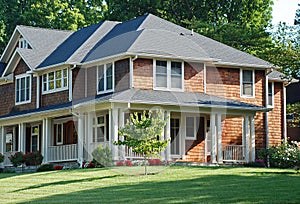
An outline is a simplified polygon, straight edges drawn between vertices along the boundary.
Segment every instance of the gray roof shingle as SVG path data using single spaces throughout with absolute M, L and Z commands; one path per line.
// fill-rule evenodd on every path
M 88 103 L 88 104 L 109 102 L 132 103 L 141 104 L 164 105 L 191 107 L 217 108 L 236 110 L 261 111 L 266 111 L 266 108 L 259 106 L 234 100 L 224 98 L 212 95 L 205 94 L 201 93 L 183 92 L 166 91 L 152 90 L 130 89 L 124 91 L 102 96 L 98 96 L 98 98 L 94 99 L 89 99 L 86 101 L 80 101 L 74 102 L 74 105 L 78 104 L 80 105 Z

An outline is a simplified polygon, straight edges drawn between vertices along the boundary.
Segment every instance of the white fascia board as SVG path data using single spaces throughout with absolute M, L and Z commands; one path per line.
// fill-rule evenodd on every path
M 17 41 L 19 37 L 20 36 L 16 36 L 17 34 L 17 30 L 19 33 L 18 27 L 19 26 L 17 26 L 14 31 L 4 51 L 2 54 L 1 58 L 0 59 L 1 62 L 6 62 L 7 64 L 7 61 L 9 58 L 8 54 L 10 55 L 12 52 L 14 47 L 17 43 Z M 15 41 L 13 45 L 12 46 L 13 41 Z M 10 52 L 10 53 L 6 53 L 9 52 Z M 12 50 L 9 50 L 10 49 Z
M 236 67 L 241 68 L 239 67 L 250 68 L 258 68 L 263 69 L 274 68 L 273 65 L 270 64 L 269 66 L 265 65 L 249 64 L 243 64 L 227 62 L 216 62 L 212 64 L 214 65 L 218 66 L 216 65 L 225 66 Z
M 14 70 L 16 66 L 16 65 L 19 61 L 21 58 L 18 52 L 16 51 L 15 51 L 9 62 L 6 67 L 2 75 L 3 76 L 4 76 L 8 74 Z M 11 66 L 15 66 L 12 68 L 11 67 L 11 71 L 9 71 Z

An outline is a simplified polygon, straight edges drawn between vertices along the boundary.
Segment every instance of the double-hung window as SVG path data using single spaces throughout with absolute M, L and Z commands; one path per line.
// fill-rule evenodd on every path
M 241 72 L 241 96 L 246 97 L 254 97 L 254 70 L 246 70 L 242 69 Z
M 109 92 L 112 92 L 114 88 L 114 67 L 113 63 L 107 63 L 109 64 L 99 65 L 97 68 L 97 73 L 98 85 L 97 90 L 98 94 Z
M 21 48 L 28 49 L 29 47 L 28 43 L 24 38 L 20 38 L 19 41 L 19 48 Z
M 268 82 L 268 106 L 273 107 L 274 103 L 274 99 L 273 101 L 274 97 L 274 83 L 270 82 Z
M 105 123 L 105 117 L 106 116 L 103 115 L 99 116 L 93 119 L 93 139 L 92 137 L 93 142 L 97 143 L 100 142 L 104 142 L 105 140 L 106 131 L 105 126 L 106 128 Z
M 30 103 L 31 101 L 31 75 L 19 75 L 21 76 L 16 76 L 15 93 L 15 99 L 16 105 L 21 104 Z
M 43 93 L 48 93 L 65 90 L 68 88 L 68 70 L 66 67 L 65 69 L 53 71 L 46 74 L 43 74 Z
M 180 90 L 184 89 L 183 88 L 183 62 L 166 61 L 160 60 L 154 60 L 154 74 L 155 72 L 154 88 L 159 89 Z

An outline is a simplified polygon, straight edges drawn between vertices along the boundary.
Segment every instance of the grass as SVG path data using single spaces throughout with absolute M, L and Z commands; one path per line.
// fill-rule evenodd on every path
M 26 174 L 14 174 L 4 173 L 0 174 L 0 203 L 152 203 L 258 203 L 300 203 L 300 174 L 296 174 L 296 170 L 268 169 L 262 168 L 218 167 L 177 167 L 173 166 L 165 169 L 158 174 L 145 176 L 137 176 L 121 175 L 120 171 L 115 171 L 108 169 L 87 169 L 56 171 Z

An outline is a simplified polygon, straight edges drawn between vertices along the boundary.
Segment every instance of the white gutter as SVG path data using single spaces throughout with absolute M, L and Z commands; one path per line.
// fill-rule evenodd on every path
M 206 86 L 207 88 L 206 84 L 207 80 L 205 79 L 207 79 L 206 74 L 207 68 L 206 70 L 206 65 L 204 62 L 203 75 L 203 85 L 204 93 L 206 93 Z
M 272 67 L 272 65 L 260 65 L 254 64 L 240 63 L 242 64 L 237 63 L 225 62 L 218 62 L 220 61 L 216 62 L 215 61 L 214 65 L 222 65 L 220 66 L 224 65 L 223 66 L 225 65 L 237 67 L 247 67 L 260 68 L 264 69 Z M 275 68 L 274 66 L 273 68 Z

